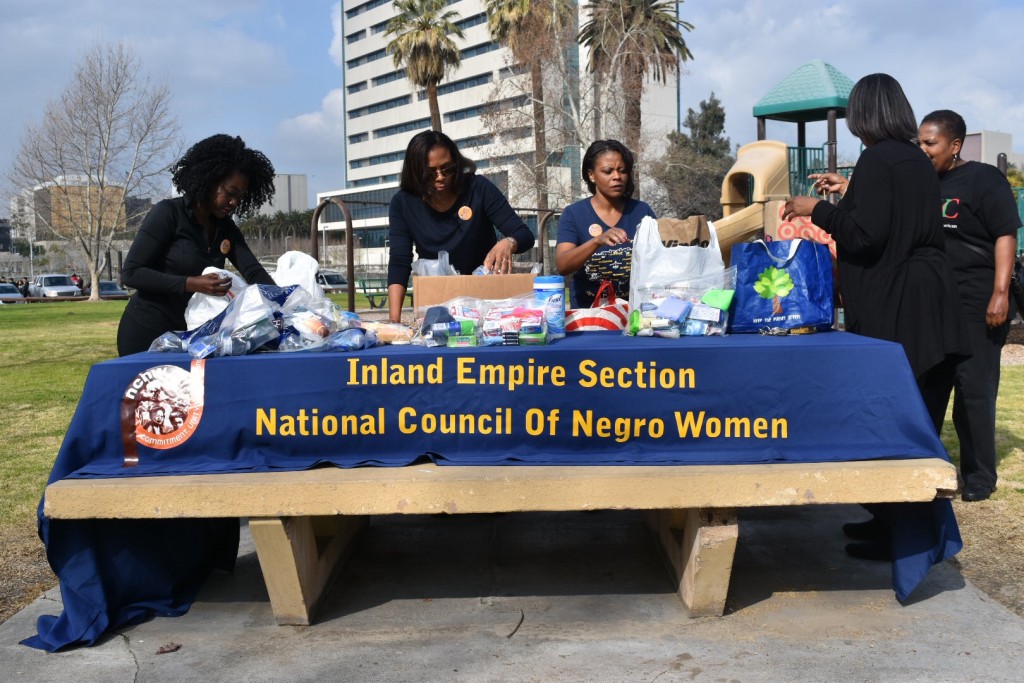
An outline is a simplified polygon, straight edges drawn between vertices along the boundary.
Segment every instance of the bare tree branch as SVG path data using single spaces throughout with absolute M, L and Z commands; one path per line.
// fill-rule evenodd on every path
M 152 84 L 132 50 L 124 44 L 97 45 L 82 56 L 69 85 L 45 109 L 40 126 L 28 126 L 7 178 L 14 192 L 23 197 L 32 196 L 30 223 L 46 229 L 56 237 L 73 242 L 87 257 L 91 282 L 97 282 L 113 239 L 138 217 L 127 214 L 126 198 L 154 195 L 165 184 L 168 165 L 180 151 L 180 129 L 170 110 L 170 91 L 166 84 Z M 98 287 L 93 287 L 91 296 L 98 299 Z

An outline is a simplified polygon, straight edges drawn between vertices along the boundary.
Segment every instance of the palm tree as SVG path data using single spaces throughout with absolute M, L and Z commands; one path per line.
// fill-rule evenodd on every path
M 537 193 L 537 205 L 540 210 L 548 208 L 546 119 L 543 83 L 543 65 L 561 45 L 557 38 L 561 28 L 565 26 L 573 9 L 572 0 L 485 0 L 485 7 L 488 17 L 488 26 L 492 39 L 508 47 L 518 61 L 529 66 L 530 70 L 535 154 L 535 166 Z
M 590 8 L 590 19 L 581 29 L 578 39 L 581 44 L 591 50 L 589 69 L 598 77 L 617 75 L 624 95 L 623 134 L 625 144 L 634 151 L 638 148 L 642 123 L 641 104 L 645 77 L 649 75 L 659 82 L 664 82 L 678 71 L 678 63 L 693 59 L 681 32 L 693 30 L 693 25 L 678 18 L 675 12 L 676 0 L 594 0 Z
M 442 131 L 440 113 L 437 98 L 437 84 L 451 71 L 461 64 L 460 51 L 452 37 L 464 38 L 463 31 L 454 23 L 462 17 L 457 11 L 446 10 L 446 0 L 394 0 L 393 5 L 397 13 L 387 24 L 385 36 L 394 36 L 385 48 L 392 57 L 396 69 L 404 66 L 408 80 L 415 86 L 426 88 L 431 116 L 432 130 Z

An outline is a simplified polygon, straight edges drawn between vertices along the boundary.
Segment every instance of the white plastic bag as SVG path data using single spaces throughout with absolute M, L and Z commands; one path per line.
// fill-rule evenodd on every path
M 186 329 L 194 329 L 221 313 L 235 297 L 239 296 L 245 289 L 247 284 L 241 277 L 229 271 L 211 267 L 207 267 L 202 274 L 216 273 L 222 277 L 231 277 L 231 286 L 229 292 L 224 296 L 215 296 L 199 293 L 194 293 L 188 302 L 185 313 Z
M 656 219 L 644 216 L 634 238 L 630 278 L 630 302 L 639 301 L 640 288 L 648 289 L 722 273 L 725 269 L 716 231 L 711 221 L 707 223 L 710 234 L 710 241 L 707 247 L 695 246 L 681 246 L 667 247 L 663 244 Z
M 272 277 L 278 286 L 284 287 L 292 285 L 298 285 L 311 294 L 314 300 L 324 299 L 325 295 L 321 286 L 316 280 L 316 275 L 319 269 L 319 263 L 309 255 L 299 251 L 287 251 L 278 259 L 277 270 Z
M 438 254 L 438 259 L 417 259 L 412 265 L 413 274 L 420 276 L 438 276 L 457 275 L 461 274 L 449 263 L 449 255 L 447 251 L 440 251 Z

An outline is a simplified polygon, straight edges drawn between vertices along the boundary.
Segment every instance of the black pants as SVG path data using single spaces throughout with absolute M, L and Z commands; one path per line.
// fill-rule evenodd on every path
M 126 310 L 120 321 L 117 334 L 117 348 L 119 356 L 123 356 L 147 351 L 154 340 L 168 330 L 147 328 L 137 323 L 132 315 Z
M 966 321 L 964 327 L 968 332 L 972 355 L 955 363 L 944 363 L 926 372 L 919 380 L 922 396 L 940 431 L 951 392 L 953 395 L 953 422 L 960 446 L 960 468 L 964 483 L 977 483 L 995 489 L 997 477 L 995 435 L 996 401 L 1000 376 L 1001 351 L 1008 334 L 1008 324 L 992 329 L 983 321 Z

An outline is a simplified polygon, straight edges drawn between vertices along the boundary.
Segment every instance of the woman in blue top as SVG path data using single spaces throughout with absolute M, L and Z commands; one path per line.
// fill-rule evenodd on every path
M 602 282 L 611 281 L 619 298 L 628 299 L 633 237 L 644 216 L 656 217 L 650 206 L 631 197 L 635 189 L 632 177 L 634 155 L 621 143 L 615 140 L 597 140 L 589 146 L 581 165 L 581 175 L 592 195 L 565 208 L 559 220 L 556 250 L 556 268 L 561 275 L 572 275 L 571 300 L 573 308 L 590 307 Z
M 389 247 L 388 280 L 389 315 L 392 322 L 400 322 L 402 305 L 411 271 L 413 245 L 419 258 L 436 259 L 440 251 L 447 251 L 451 265 L 463 275 L 468 275 L 481 265 L 496 273 L 511 273 L 513 254 L 528 251 L 535 242 L 534 234 L 515 213 L 500 190 L 484 177 L 475 174 L 476 164 L 462 156 L 454 142 L 442 133 L 430 130 L 416 134 L 408 145 L 401 173 L 400 189 L 392 198 L 389 209 Z M 494 230 L 500 231 L 504 237 L 499 241 Z

